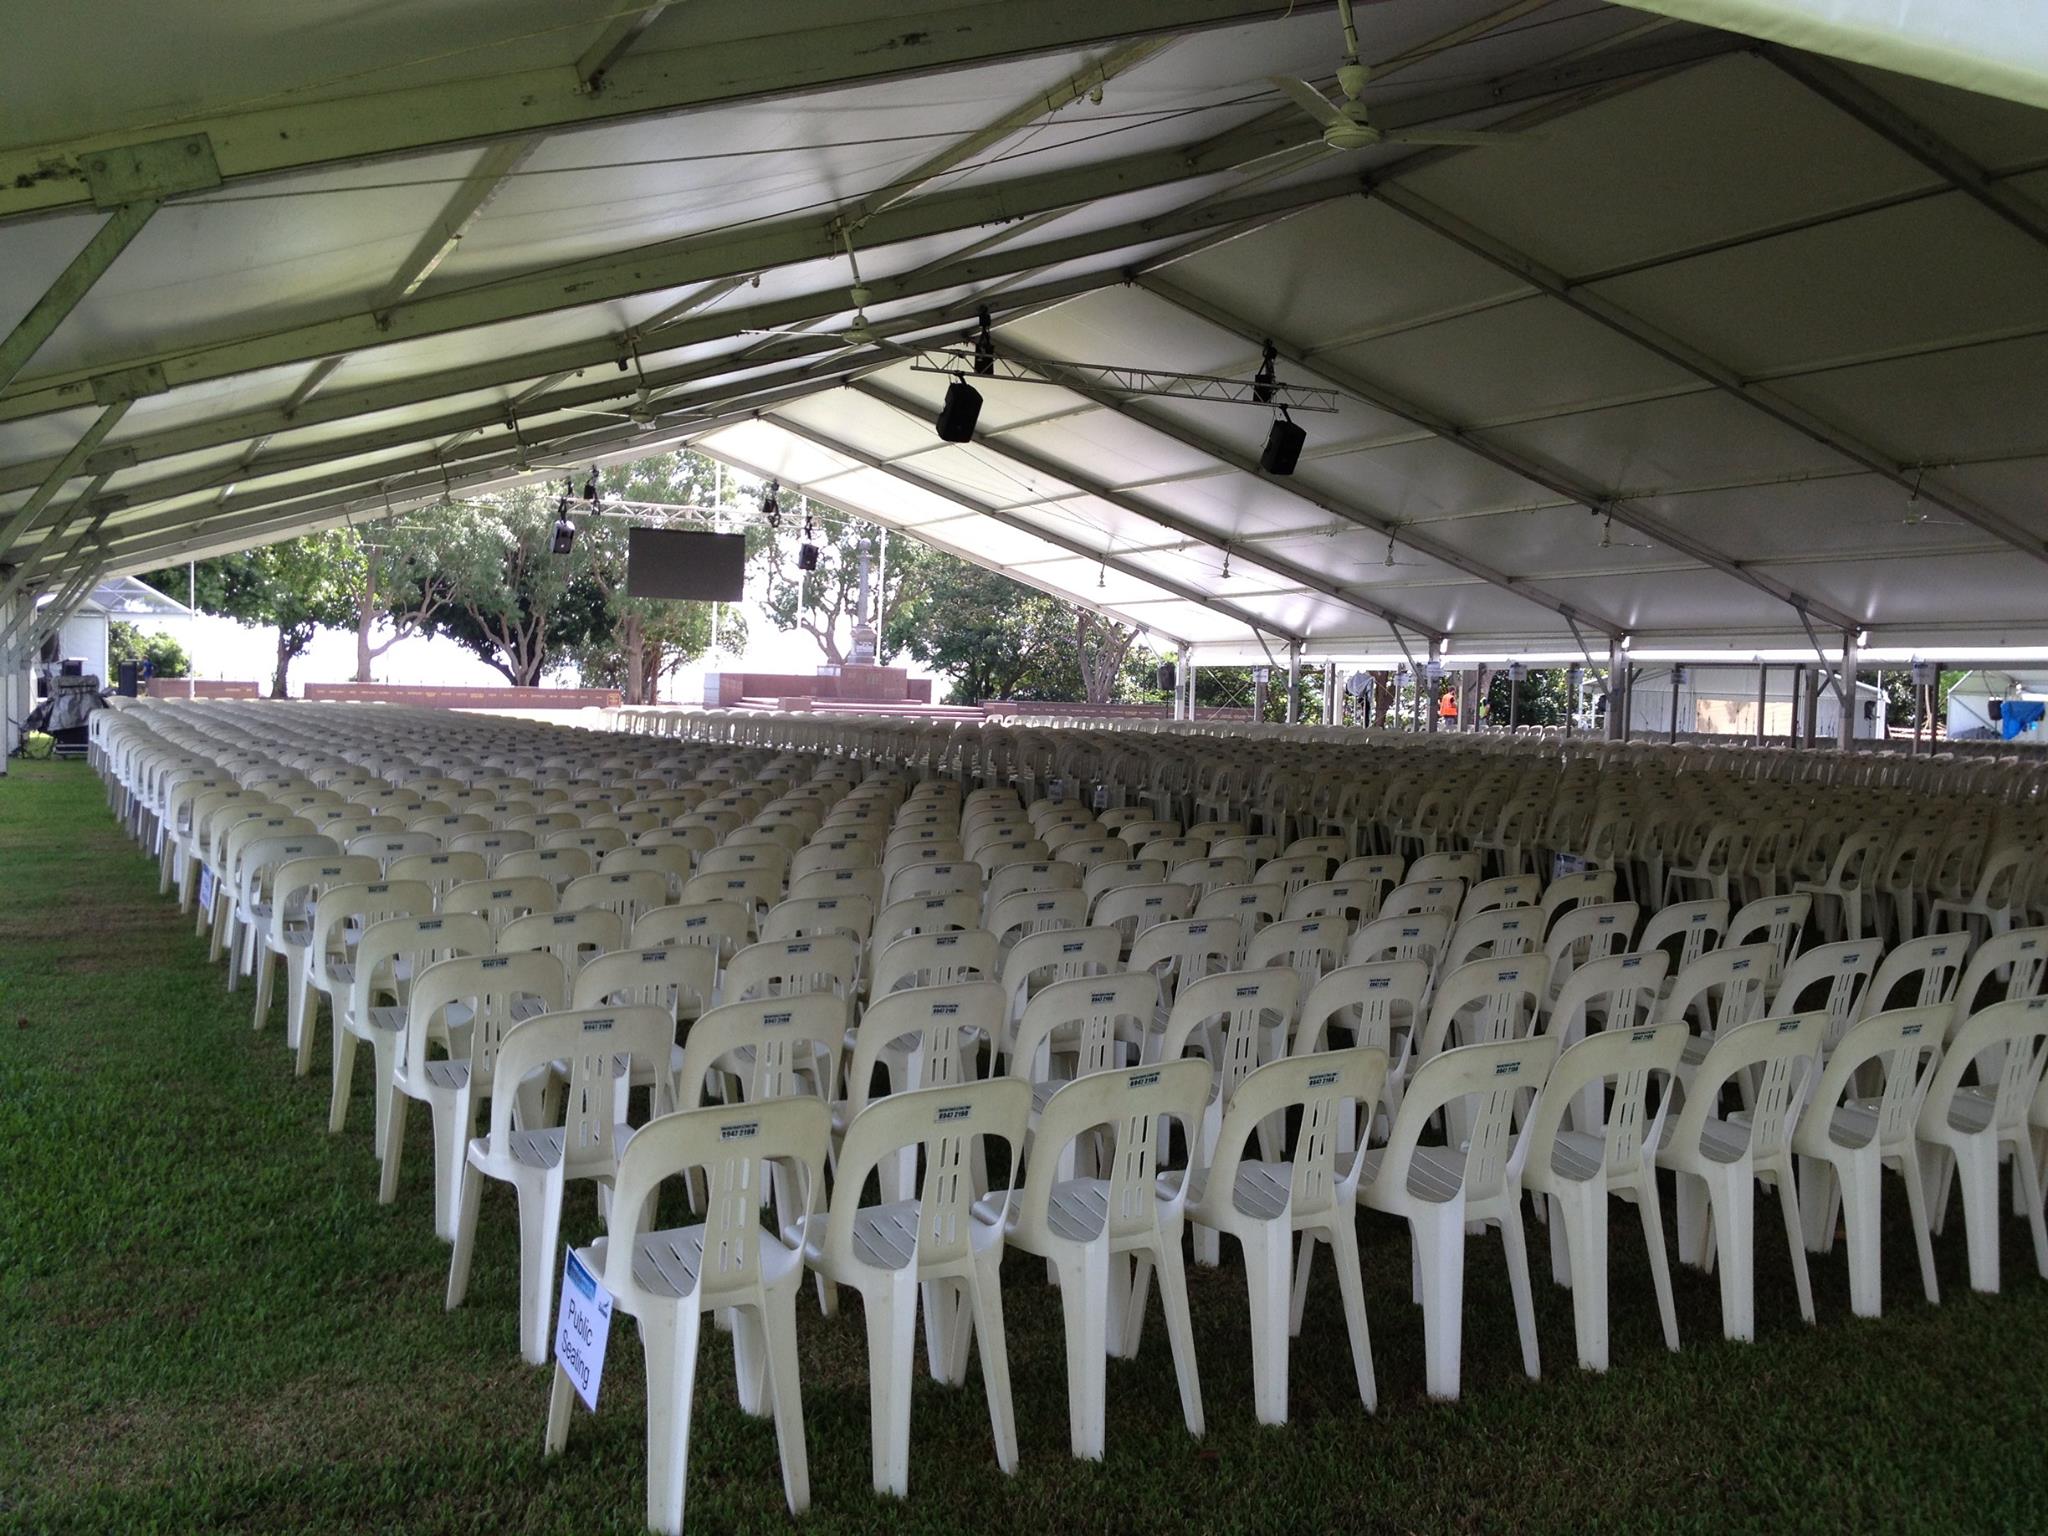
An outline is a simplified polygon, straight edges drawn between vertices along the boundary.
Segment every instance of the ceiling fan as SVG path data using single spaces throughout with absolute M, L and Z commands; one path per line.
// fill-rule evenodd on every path
M 629 353 L 632 367 L 638 382 L 632 404 L 623 410 L 591 407 L 588 414 L 611 417 L 632 422 L 638 431 L 650 431 L 657 425 L 660 414 L 654 393 L 647 384 L 636 347 L 629 347 Z
M 1416 128 L 1383 130 L 1372 123 L 1361 97 L 1371 78 L 1370 67 L 1361 61 L 1351 0 L 1338 0 L 1345 41 L 1345 55 L 1335 74 L 1342 101 L 1334 102 L 1306 80 L 1284 75 L 1267 78 L 1322 127 L 1322 149 L 1349 153 L 1385 142 L 1448 147 L 1476 147 L 1529 141 L 1527 135 L 1501 131 Z M 1294 156 L 1296 149 L 1279 152 Z

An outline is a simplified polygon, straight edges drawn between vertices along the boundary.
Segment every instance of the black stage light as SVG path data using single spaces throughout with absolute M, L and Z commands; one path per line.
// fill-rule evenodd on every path
M 558 516 L 554 526 L 552 542 L 552 553 L 558 556 L 564 556 L 571 553 L 576 532 L 575 526 L 572 520 L 566 516 Z

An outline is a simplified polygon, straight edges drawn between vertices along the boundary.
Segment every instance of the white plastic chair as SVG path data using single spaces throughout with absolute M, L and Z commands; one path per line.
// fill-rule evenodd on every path
M 1016 1471 L 1017 1449 L 1003 1322 L 999 1269 L 1008 1215 L 977 1221 L 972 1215 L 974 1146 L 992 1137 L 1007 1144 L 1013 1164 L 1021 1151 L 1030 1094 L 1026 1083 L 1009 1077 L 891 1094 L 869 1104 L 852 1120 L 839 1155 L 834 1195 L 823 1235 L 806 1242 L 805 1256 L 827 1281 L 860 1291 L 868 1335 L 874 1488 L 901 1498 L 908 1492 L 911 1393 L 916 1320 L 922 1291 L 928 1362 L 934 1378 L 950 1386 L 964 1382 L 970 1342 L 978 1342 L 998 1464 L 1006 1474 Z M 859 1202 L 869 1176 L 908 1152 L 922 1170 L 914 1196 L 864 1206 Z
M 1786 1018 L 1754 1020 L 1720 1032 L 1686 1084 L 1686 1099 L 1657 1153 L 1657 1166 L 1677 1172 L 1677 1225 L 1681 1262 L 1705 1265 L 1711 1256 L 1719 1271 L 1724 1335 L 1733 1341 L 1754 1339 L 1755 1185 L 1760 1177 L 1775 1183 L 1789 1243 L 1801 1317 L 1812 1324 L 1814 1313 L 1791 1152 L 1791 1130 L 1814 1071 L 1814 1060 L 1825 1026 L 1825 1015 L 1813 1013 Z M 1750 1107 L 1738 1117 L 1722 1118 L 1717 1109 L 1722 1092 L 1740 1078 Z
M 461 1305 L 466 1292 L 484 1177 L 511 1183 L 517 1193 L 520 1229 L 519 1290 L 519 1343 L 523 1358 L 536 1366 L 547 1361 L 552 1288 L 557 1265 L 563 1197 L 568 1179 L 587 1179 L 609 1184 L 617 1174 L 620 1150 L 633 1133 L 627 1121 L 627 1073 L 620 1068 L 667 1071 L 672 1027 L 661 1009 L 640 1007 L 553 1012 L 529 1019 L 507 1031 L 498 1047 L 494 1071 L 506 1091 L 493 1093 L 489 1134 L 466 1142 L 464 1175 L 446 1301 L 449 1310 Z M 567 1063 L 568 1086 L 561 1125 L 514 1122 L 515 1103 L 532 1098 L 510 1090 L 557 1067 Z
M 1676 1352 L 1679 1340 L 1654 1159 L 1671 1096 L 1673 1076 L 1686 1036 L 1683 1025 L 1646 1028 L 1613 1028 L 1587 1036 L 1564 1051 L 1552 1068 L 1527 1122 L 1528 1153 L 1522 1179 L 1526 1191 L 1548 1201 L 1553 1280 L 1572 1289 L 1577 1360 L 1584 1369 L 1606 1371 L 1609 1363 L 1609 1196 L 1619 1196 L 1635 1205 L 1642 1221 L 1666 1347 Z M 1653 1073 L 1665 1077 L 1664 1090 L 1654 1117 L 1647 1110 L 1647 1091 Z M 1601 1092 L 1611 1084 L 1611 1101 Z
M 474 1133 L 474 1106 L 479 1098 L 492 1094 L 495 1060 L 502 1039 L 521 1019 L 563 1007 L 567 1001 L 565 979 L 558 960 L 539 951 L 512 955 L 471 954 L 435 962 L 413 977 L 405 1006 L 403 1031 L 389 1076 L 380 1080 L 383 1134 L 379 1203 L 395 1201 L 408 1103 L 416 1099 L 428 1103 L 433 1120 L 435 1233 L 445 1241 L 453 1241 L 462 1180 L 463 1150 Z M 447 1046 L 446 1058 L 430 1058 L 429 1046 L 437 1038 Z
M 1075 1457 L 1102 1460 L 1106 1428 L 1106 1356 L 1136 1356 L 1151 1273 L 1156 1270 L 1187 1430 L 1196 1439 L 1204 1434 L 1204 1419 L 1181 1246 L 1186 1194 L 1183 1180 L 1164 1190 L 1154 1175 L 1166 1120 L 1178 1120 L 1189 1137 L 1208 1093 L 1207 1064 L 1190 1060 L 1142 1068 L 1103 1071 L 1065 1083 L 1042 1105 L 1022 1189 L 975 1203 L 976 1218 L 992 1223 L 1009 1207 L 1008 1242 L 1047 1261 L 1060 1286 L 1066 1333 L 1070 1438 Z M 1076 1142 L 1105 1128 L 1106 1176 L 1062 1176 Z
M 1897 1169 L 1904 1185 L 1928 1303 L 1939 1302 L 1916 1121 L 1939 1055 L 1949 1009 L 1939 1004 L 1874 1014 L 1849 1028 L 1834 1042 L 1818 1084 L 1793 1133 L 1805 1240 L 1808 1251 L 1825 1253 L 1832 1247 L 1838 1212 L 1846 1228 L 1852 1312 L 1873 1318 L 1881 1312 L 1880 1234 L 1882 1178 L 1887 1165 Z M 1876 1097 L 1857 1097 L 1855 1085 L 1867 1067 L 1882 1077 Z
M 1214 1232 L 1235 1238 L 1243 1249 L 1251 1323 L 1255 1410 L 1259 1423 L 1285 1424 L 1290 1337 L 1299 1332 L 1316 1242 L 1329 1245 L 1337 1273 L 1360 1398 L 1369 1412 L 1377 1408 L 1377 1396 L 1358 1249 L 1355 1211 L 1366 1136 L 1353 1129 L 1354 1153 L 1340 1154 L 1339 1123 L 1349 1115 L 1369 1119 L 1387 1070 L 1384 1051 L 1365 1047 L 1276 1060 L 1240 1081 L 1214 1142 L 1214 1158 L 1186 1178 L 1195 1219 Z M 1297 1109 L 1300 1117 L 1290 1156 L 1246 1156 L 1253 1135 Z M 1162 1192 L 1177 1193 L 1183 1176 L 1171 1172 L 1161 1178 Z M 1298 1266 L 1294 1265 L 1293 1235 L 1303 1235 Z
M 1520 1178 L 1528 1141 L 1513 1138 L 1511 1122 L 1519 1097 L 1540 1088 L 1557 1055 L 1556 1041 L 1544 1035 L 1452 1048 L 1423 1063 L 1407 1088 L 1384 1150 L 1365 1153 L 1360 1199 L 1370 1208 L 1408 1220 L 1412 1238 L 1414 1295 L 1423 1306 L 1427 1389 L 1431 1398 L 1454 1399 L 1459 1395 L 1464 1256 L 1467 1225 L 1497 1224 L 1502 1230 L 1527 1375 L 1535 1379 L 1540 1370 L 1533 1306 L 1520 1209 Z M 1477 1100 L 1469 1109 L 1469 1132 L 1457 1146 L 1422 1146 L 1420 1137 L 1437 1114 L 1458 1100 Z
M 2029 1111 L 2040 1089 L 2048 1054 L 2048 997 L 2023 997 L 1995 1003 L 1968 1018 L 1956 1031 L 1929 1085 L 1918 1122 L 1929 1189 L 1929 1214 L 1936 1231 L 1942 1226 L 1952 1169 L 1961 1185 L 1972 1289 L 1988 1293 L 2000 1289 L 1998 1165 L 2010 1156 L 2034 1242 L 2037 1270 L 2048 1279 L 2048 1224 L 2044 1224 L 2042 1189 L 2030 1137 Z M 2011 933 L 1988 940 L 1983 950 L 2015 936 Z M 1974 1069 L 1978 1080 L 1966 1084 Z
M 794 1305 L 810 1223 L 805 1215 L 792 1242 L 762 1228 L 758 1214 L 771 1159 L 800 1172 L 810 1190 L 822 1185 L 828 1115 L 816 1101 L 793 1099 L 692 1111 L 660 1118 L 634 1135 L 618 1166 L 611 1235 L 575 1252 L 614 1298 L 615 1311 L 638 1321 L 648 1384 L 646 1524 L 666 1536 L 681 1536 L 697 1353 L 705 1314 L 730 1311 L 742 1402 L 767 1399 L 775 1418 L 786 1503 L 792 1515 L 809 1508 L 809 1481 L 800 1397 Z M 711 1187 L 705 1222 L 682 1228 L 642 1231 L 662 1181 L 701 1169 Z M 565 1448 L 574 1388 L 558 1365 L 551 1390 L 545 1441 L 548 1455 Z

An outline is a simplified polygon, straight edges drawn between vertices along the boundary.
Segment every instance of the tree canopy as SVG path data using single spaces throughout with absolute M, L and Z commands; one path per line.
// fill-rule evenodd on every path
M 344 530 L 330 530 L 198 562 L 191 581 L 199 610 L 278 630 L 272 696 L 286 697 L 290 663 L 308 647 L 319 627 L 353 624 L 363 553 L 356 535 Z M 184 573 L 173 569 L 149 573 L 142 579 L 159 587 L 174 586 Z

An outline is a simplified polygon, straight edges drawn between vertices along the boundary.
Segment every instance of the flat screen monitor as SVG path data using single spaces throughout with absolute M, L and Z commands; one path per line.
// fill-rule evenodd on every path
M 745 535 L 638 527 L 629 529 L 627 595 L 640 598 L 709 601 L 739 601 L 744 593 Z

